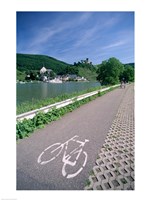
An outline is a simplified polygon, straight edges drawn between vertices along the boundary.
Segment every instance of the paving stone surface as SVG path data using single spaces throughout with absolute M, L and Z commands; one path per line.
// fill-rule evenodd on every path
M 85 190 L 134 190 L 134 184 L 135 180 L 134 173 L 134 134 L 134 85 L 130 85 L 126 91 L 125 89 L 125 94 L 118 111 L 116 116 L 107 135 L 105 142 L 99 152 L 95 165 L 92 170 L 89 174 L 90 174 L 89 178 L 86 183 Z

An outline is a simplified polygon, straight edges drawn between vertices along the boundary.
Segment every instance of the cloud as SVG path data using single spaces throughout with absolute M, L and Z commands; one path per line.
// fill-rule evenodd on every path
M 104 59 L 108 59 L 106 58 L 113 55 L 128 54 L 132 55 L 133 50 L 129 54 L 129 50 L 134 48 L 134 31 L 133 26 L 128 26 L 129 22 L 129 19 L 125 20 L 126 13 L 122 15 L 121 13 L 105 12 L 59 12 L 55 14 L 51 14 L 51 13 L 42 19 L 42 23 L 35 23 L 35 21 L 31 22 L 32 26 L 24 31 L 20 32 L 20 39 L 18 36 L 17 48 L 18 52 L 49 55 L 65 61 L 70 63 L 88 57 L 94 62 L 94 60 L 99 60 L 99 62 Z M 127 50 L 127 54 L 125 50 Z
M 92 16 L 91 13 L 85 18 L 89 23 L 88 27 L 85 28 L 85 30 L 83 29 L 80 30 L 80 36 L 76 42 L 75 44 L 74 42 L 74 47 L 77 47 L 86 46 L 87 42 L 89 44 L 95 42 L 98 44 L 99 41 L 99 43 L 103 42 L 104 34 L 108 35 L 107 34 L 111 31 L 109 30 L 114 27 L 120 20 L 119 16 L 117 16 L 109 18 L 108 15 L 104 17 L 105 16 L 96 17 L 98 13 L 96 11 L 95 16 L 95 17 L 92 18 L 92 21 L 89 21 L 90 17 Z M 94 14 L 92 15 L 94 16 Z
M 101 49 L 110 49 L 115 47 L 119 47 L 126 44 L 126 41 L 119 41 L 114 43 L 101 47 L 103 48 Z
M 94 36 L 97 31 L 98 31 L 98 27 L 93 27 L 95 28 L 89 28 L 91 29 L 84 30 L 80 32 L 80 36 L 76 42 L 75 42 L 74 46 L 75 48 L 79 47 L 83 45 L 86 46 L 84 45 L 89 44 L 93 39 L 94 41 Z
M 39 46 L 37 45 L 43 44 L 47 42 L 53 38 L 56 34 L 61 34 L 61 37 L 63 37 L 63 36 L 67 30 L 70 31 L 71 29 L 76 30 L 74 29 L 84 23 L 91 17 L 92 13 L 86 13 L 88 12 L 81 14 L 76 17 L 74 16 L 71 20 L 69 19 L 64 20 L 62 15 L 62 19 L 59 20 L 61 21 L 56 21 L 55 24 L 54 24 L 40 28 L 41 29 L 34 30 L 34 37 L 30 43 L 30 47 L 35 46 Z
M 60 37 L 64 38 L 63 37 L 68 34 L 66 33 L 71 31 L 72 35 L 70 34 L 71 37 L 78 32 L 82 31 L 82 27 L 89 21 L 93 14 L 92 12 L 73 12 L 69 13 L 61 14 L 61 19 L 59 16 L 55 21 L 55 23 L 51 23 L 49 26 L 47 24 L 44 28 L 44 24 L 40 29 L 34 30 L 34 37 L 32 41 L 30 42 L 30 46 L 32 46 L 48 42 L 48 40 L 50 40 L 57 35 L 60 34 Z M 66 38 L 69 39 L 69 38 L 70 37 Z
M 64 26 L 58 27 L 57 28 L 55 24 L 54 26 L 50 27 L 45 27 L 38 31 L 38 32 L 32 40 L 30 44 L 30 47 L 41 45 L 47 42 L 53 38 L 51 37 L 53 37 L 57 34 L 62 32 L 62 31 L 66 29 L 66 27 Z

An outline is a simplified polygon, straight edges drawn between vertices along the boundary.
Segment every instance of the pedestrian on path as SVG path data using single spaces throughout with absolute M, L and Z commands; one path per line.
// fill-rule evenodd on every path
M 120 88 L 124 88 L 125 90 L 126 82 L 124 78 L 121 80 Z

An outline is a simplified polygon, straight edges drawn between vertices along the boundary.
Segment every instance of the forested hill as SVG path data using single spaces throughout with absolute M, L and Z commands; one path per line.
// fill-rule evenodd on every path
M 47 69 L 51 69 L 56 73 L 61 73 L 66 67 L 70 66 L 70 65 L 64 62 L 63 62 L 51 57 L 43 55 L 39 55 L 25 54 L 17 54 L 17 70 L 21 71 L 36 70 L 40 70 L 44 65 Z
M 82 77 L 82 76 L 86 78 L 88 80 L 96 80 L 96 75 L 97 77 L 96 71 L 96 67 L 95 67 L 91 64 L 87 63 L 87 64 L 79 62 L 73 65 L 72 65 L 56 59 L 55 58 L 43 55 L 24 54 L 17 54 L 16 57 L 17 55 L 16 61 L 17 59 L 17 80 L 24 80 L 27 75 L 34 72 L 35 73 L 39 73 L 40 69 L 44 66 L 47 69 L 51 69 L 57 75 L 75 74 Z

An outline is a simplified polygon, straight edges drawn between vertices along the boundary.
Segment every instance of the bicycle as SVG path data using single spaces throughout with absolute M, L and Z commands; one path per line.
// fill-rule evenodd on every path
M 75 136 L 63 143 L 55 143 L 46 148 L 39 156 L 37 162 L 42 165 L 49 163 L 54 160 L 60 155 L 64 148 L 64 151 L 62 161 L 64 163 L 62 169 L 62 175 L 67 178 L 73 178 L 79 174 L 82 171 L 86 164 L 88 155 L 87 154 L 84 150 L 83 152 L 83 148 L 88 141 L 89 143 L 89 140 L 85 139 L 85 141 L 81 141 L 77 140 L 77 137 L 80 137 L 76 135 Z M 81 155 L 81 154 L 85 156 L 84 157 L 83 164 L 81 166 L 75 173 L 71 174 L 67 174 L 66 170 L 66 166 L 69 165 L 73 167 L 76 165 L 78 160 Z M 72 141 L 80 144 L 77 148 L 73 149 L 69 154 L 67 154 L 68 144 Z M 49 158 L 49 160 L 42 161 L 42 157 L 47 150 L 51 150 L 49 156 L 53 156 Z M 70 161 L 70 160 L 75 154 L 76 156 L 74 161 Z

